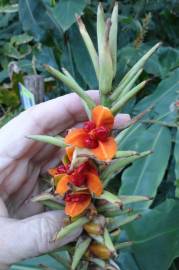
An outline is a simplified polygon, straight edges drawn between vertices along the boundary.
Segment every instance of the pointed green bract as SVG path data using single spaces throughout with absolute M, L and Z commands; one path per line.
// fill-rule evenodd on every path
M 121 110 L 126 103 L 133 97 L 145 86 L 148 81 L 148 80 L 142 82 L 141 83 L 134 87 L 131 91 L 127 93 L 122 97 L 112 106 L 111 111 L 114 113 L 112 114 L 116 114 L 121 111 Z
M 30 139 L 41 142 L 54 145 L 57 146 L 65 148 L 67 146 L 64 141 L 64 138 L 60 136 L 52 137 L 53 136 L 41 135 L 28 135 L 27 138 Z
M 99 55 L 102 50 L 103 45 L 105 36 L 105 19 L 103 7 L 101 1 L 98 6 L 97 15 L 97 33 L 98 49 L 98 53 Z
M 139 154 L 135 155 L 134 155 L 130 157 L 118 159 L 112 163 L 105 169 L 101 175 L 101 179 L 104 179 L 103 186 L 105 187 L 108 183 L 113 175 L 117 173 L 126 166 L 131 163 L 138 159 L 146 156 L 152 153 L 150 152 L 152 151 L 146 151 Z
M 123 158 L 128 157 L 139 154 L 138 152 L 134 151 L 117 151 L 116 154 L 116 158 Z
M 87 239 L 83 240 L 79 239 L 80 242 L 78 244 L 78 241 L 75 248 L 75 252 L 73 256 L 73 262 L 72 260 L 71 270 L 75 270 L 78 265 L 80 261 L 80 260 L 85 253 L 91 241 L 92 240 L 88 237 Z
M 112 87 L 113 73 L 113 67 L 111 53 L 109 45 L 109 33 L 111 25 L 111 21 L 109 20 L 107 20 L 105 28 L 105 36 L 104 41 L 100 49 L 99 54 L 99 87 L 101 99 L 101 104 L 108 107 L 111 105 L 107 102 L 109 102 L 109 97 L 108 99 L 107 94 L 111 92 Z
M 112 254 L 117 255 L 116 252 L 116 250 L 113 243 L 111 239 L 111 237 L 106 227 L 104 230 L 104 243 L 106 247 L 110 250 Z
M 82 104 L 83 102 L 84 107 L 89 119 L 91 119 L 91 103 L 89 106 L 89 102 L 86 102 L 86 100 L 82 99 Z M 64 68 L 62 68 L 63 73 L 73 82 L 77 89 L 78 87 L 79 89 L 79 85 L 77 83 L 68 71 Z
M 120 206 L 122 205 L 122 203 L 120 199 L 120 198 L 108 191 L 104 190 L 104 192 L 99 196 L 95 198 L 98 199 L 102 199 L 107 201 L 115 205 Z
M 69 236 L 70 234 L 74 234 L 75 233 L 73 232 L 77 230 L 85 224 L 89 222 L 89 219 L 86 217 L 82 217 L 78 219 L 77 220 L 61 229 L 57 234 L 56 239 L 62 239 L 68 235 Z
M 140 218 L 141 216 L 140 214 L 136 213 L 137 214 L 133 214 L 124 216 L 114 217 L 116 218 L 110 218 L 108 225 L 108 228 L 109 232 L 113 231 L 121 227 L 122 226 L 123 226 L 134 221 L 135 220 Z
M 114 91 L 113 93 L 113 97 L 114 97 L 120 93 L 122 88 L 123 90 L 130 81 L 136 74 L 143 67 L 146 62 L 154 52 L 158 49 L 161 44 L 161 41 L 154 46 L 141 58 L 139 60 L 129 71 L 124 77 L 121 81 L 118 86 Z
M 121 87 L 118 91 L 119 92 L 115 92 L 115 90 L 113 94 L 112 92 L 111 99 L 111 100 L 116 101 L 114 100 L 120 96 L 121 97 L 129 91 L 131 90 L 137 80 L 141 74 L 143 70 L 144 69 L 140 69 L 133 77 L 128 83 L 125 87 Z
M 119 197 L 122 202 L 123 205 L 133 203 L 139 202 L 148 201 L 152 199 L 151 197 L 143 196 L 139 196 L 133 195 L 129 196 L 125 195 L 120 195 Z
M 109 37 L 109 42 L 111 53 L 113 65 L 113 76 L 114 78 L 116 73 L 117 67 L 117 40 L 118 24 L 118 2 L 116 2 L 114 6 L 111 18 L 112 25 L 111 26 Z
M 77 22 L 79 27 L 79 31 L 80 31 L 82 37 L 87 49 L 92 61 L 95 71 L 97 77 L 97 79 L 99 75 L 99 71 L 98 56 L 96 50 L 90 37 L 83 22 L 84 21 L 82 21 L 80 16 L 77 16 Z
M 63 73 L 56 69 L 48 65 L 45 65 L 46 70 L 52 75 L 56 78 L 61 81 L 67 86 L 71 89 L 83 99 L 86 103 L 89 108 L 90 109 L 94 108 L 96 105 L 95 103 L 85 92 L 78 84 L 70 74 L 68 76 L 63 74 Z

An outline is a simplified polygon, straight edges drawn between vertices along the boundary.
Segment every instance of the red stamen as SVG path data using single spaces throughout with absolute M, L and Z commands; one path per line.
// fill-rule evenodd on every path
M 106 141 L 109 136 L 110 132 L 109 128 L 102 126 L 97 128 L 92 132 L 94 132 L 94 136 L 95 136 L 97 140 L 104 141 L 102 142 Z
M 64 164 L 60 165 L 57 167 L 57 171 L 60 175 L 61 174 L 67 173 L 68 175 L 68 171 L 70 167 L 70 164 L 62 165 Z
M 88 199 L 90 196 L 89 194 L 85 194 L 75 193 L 73 194 L 66 194 L 65 199 L 66 202 L 82 202 Z
M 86 122 L 85 122 L 83 127 L 86 132 L 90 132 L 92 130 L 96 128 L 96 124 L 92 121 L 88 121 Z
M 94 136 L 89 135 L 85 140 L 84 142 L 85 146 L 86 147 L 92 149 L 98 147 L 98 142 Z
M 84 173 L 84 172 L 89 170 L 91 166 L 90 165 L 88 161 L 78 166 L 77 170 L 76 168 L 77 173 L 82 174 L 80 173 Z
M 84 174 L 80 174 L 76 172 L 74 172 L 71 176 L 70 180 L 75 186 L 79 187 L 85 185 L 86 181 L 86 176 Z
M 57 168 L 57 172 L 60 174 L 62 174 L 66 173 L 66 167 L 63 165 L 59 165 Z

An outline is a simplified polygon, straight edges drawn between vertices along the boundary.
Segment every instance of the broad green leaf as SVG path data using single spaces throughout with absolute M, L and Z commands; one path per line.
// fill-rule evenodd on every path
M 179 68 L 177 69 L 171 73 L 169 77 L 161 81 L 161 82 L 152 94 L 145 98 L 140 101 L 135 108 L 136 113 L 140 112 L 144 110 L 151 105 L 154 105 L 154 108 L 152 110 L 152 115 L 156 118 L 164 118 L 161 120 L 166 120 L 164 121 L 170 120 L 170 121 L 175 119 L 176 115 L 176 113 L 173 107 L 174 103 L 177 98 L 178 95 L 179 83 L 178 79 L 179 75 Z
M 35 267 L 39 270 L 38 267 L 38 265 L 44 265 L 49 267 L 49 269 L 58 270 L 65 270 L 65 268 L 52 258 L 50 256 L 46 255 L 38 257 L 37 257 L 23 261 L 20 263 L 17 264 L 22 266 L 21 267 L 21 268 L 18 268 L 15 266 L 11 266 L 10 270 L 25 270 L 25 268 L 23 268 L 22 267 L 26 266 L 27 267 L 31 266 Z M 60 253 L 60 255 L 67 259 L 65 253 Z
M 84 0 L 79 0 L 74 2 L 73 0 L 60 0 L 53 9 L 53 14 L 55 18 L 59 23 L 64 31 L 66 31 L 76 20 L 75 16 L 76 14 L 80 15 L 82 12 L 86 5 L 86 1 Z
M 124 195 L 141 195 L 154 197 L 166 171 L 170 154 L 171 142 L 171 136 L 169 130 L 166 128 L 158 126 L 152 126 L 143 133 L 139 140 L 136 151 L 138 151 L 150 149 L 154 151 L 151 155 L 143 159 L 134 162 L 132 166 L 131 166 L 125 170 L 122 176 L 122 183 L 119 194 Z M 139 207 L 146 206 L 144 207 L 148 206 L 153 202 L 151 201 L 143 203 L 140 203 Z M 137 207 L 137 204 L 134 206 Z
M 128 270 L 139 270 L 139 269 L 134 258 L 130 252 L 125 250 L 126 249 L 122 250 L 121 251 L 117 260 L 118 264 L 121 268 L 123 270 L 123 269 Z
M 33 37 L 25 33 L 24 34 L 13 36 L 11 39 L 11 44 L 14 44 L 16 46 L 22 45 L 23 44 L 28 43 L 33 40 Z
M 179 128 L 177 128 L 177 130 L 175 138 L 175 146 L 174 150 L 175 166 L 175 171 L 176 183 L 175 181 L 176 189 L 175 194 L 178 199 L 179 197 Z
M 61 35 L 62 33 L 60 25 L 58 21 L 55 17 L 53 13 L 53 9 L 48 6 L 48 4 L 45 4 L 45 1 L 39 0 L 34 1 L 32 0 L 19 0 L 19 15 L 23 28 L 23 30 L 28 32 L 33 33 L 35 39 L 38 41 L 43 39 L 47 33 L 47 32 L 51 31 L 52 33 L 56 33 L 56 32 Z
M 132 251 L 135 256 L 135 260 L 140 269 L 151 270 L 168 270 L 172 262 L 175 258 L 179 256 L 179 210 L 179 202 L 171 199 L 166 201 L 154 209 L 146 211 L 146 213 L 142 215 L 141 219 L 130 224 L 125 227 L 130 240 L 133 242 Z

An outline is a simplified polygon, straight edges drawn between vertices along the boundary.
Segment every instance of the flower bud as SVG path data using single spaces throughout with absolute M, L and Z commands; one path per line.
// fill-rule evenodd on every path
M 88 234 L 99 235 L 103 233 L 103 229 L 102 228 L 99 224 L 95 224 L 91 222 L 84 225 L 85 232 L 86 231 Z
M 111 253 L 107 248 L 105 245 L 96 243 L 94 243 L 90 245 L 89 249 L 94 256 L 95 254 L 95 256 L 104 260 L 106 260 L 110 259 L 111 255 Z

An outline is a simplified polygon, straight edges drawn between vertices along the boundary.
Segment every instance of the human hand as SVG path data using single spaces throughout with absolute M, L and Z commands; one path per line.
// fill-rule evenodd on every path
M 14 263 L 25 258 L 36 256 L 54 249 L 72 240 L 76 235 L 61 241 L 52 242 L 51 240 L 56 232 L 60 229 L 63 224 L 64 214 L 62 211 L 52 211 L 39 214 L 44 209 L 38 204 L 32 203 L 30 198 L 38 194 L 39 190 L 39 184 L 38 180 L 39 176 L 49 168 L 58 164 L 61 150 L 57 147 L 27 139 L 26 136 L 36 134 L 57 135 L 77 124 L 88 119 L 80 100 L 75 94 L 69 94 L 41 104 L 37 105 L 22 113 L 7 124 L 0 130 L 0 225 L 0 269 L 6 269 L 6 265 Z M 123 125 L 130 120 L 129 115 L 123 114 L 116 117 L 116 126 Z M 98 91 L 88 91 L 89 95 L 93 97 L 94 100 L 98 100 Z

